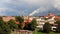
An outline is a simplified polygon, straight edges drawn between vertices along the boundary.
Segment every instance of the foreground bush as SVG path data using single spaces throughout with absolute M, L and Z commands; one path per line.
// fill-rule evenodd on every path
M 47 22 L 46 22 L 43 27 L 44 32 L 48 34 L 49 34 L 49 33 L 51 30 L 51 25 Z
M 10 34 L 11 32 L 11 31 L 7 23 L 3 22 L 2 17 L 0 17 L 0 34 Z

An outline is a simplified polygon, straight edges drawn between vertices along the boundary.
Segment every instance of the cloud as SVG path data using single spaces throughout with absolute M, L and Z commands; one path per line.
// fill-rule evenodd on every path
M 41 4 L 40 3 L 40 8 L 39 8 L 35 10 L 31 13 L 28 15 L 33 16 L 33 15 L 38 13 L 42 13 L 48 11 L 49 11 L 53 8 L 59 10 L 60 10 L 60 0 L 43 0 Z
M 59 10 L 60 10 L 60 0 L 0 0 L 0 16 L 1 14 L 4 15 L 22 15 L 23 13 L 24 17 L 26 15 L 31 15 L 34 14 L 32 15 L 39 13 L 45 12 L 51 10 L 53 8 Z M 21 12 L 22 12 L 22 13 L 21 14 Z
M 55 0 L 53 4 L 54 8 L 57 8 L 55 9 L 60 10 L 60 0 Z
M 9 8 L 0 8 L 0 15 L 4 15 L 6 14 L 2 12 L 4 12 Z
M 16 12 L 17 10 L 9 8 L 0 8 L 0 16 L 2 16 L 6 15 L 4 16 L 9 15 L 6 13 L 11 12 Z M 18 14 L 18 13 L 17 12 L 17 14 Z M 13 14 L 12 13 L 12 15 L 13 15 Z
M 29 15 L 31 16 L 37 13 L 41 13 L 49 10 L 52 8 L 52 4 L 51 6 L 52 2 L 51 0 L 43 0 L 39 3 L 41 3 L 40 6 L 41 7 L 35 10 L 31 13 Z
M 42 7 L 38 8 L 37 10 L 35 10 L 30 14 L 28 15 L 31 16 L 40 12 L 40 13 L 43 12 L 50 10 L 50 8 L 46 7 Z
M 19 11 L 15 8 L 16 6 L 15 5 L 15 1 L 13 0 L 0 0 L 0 16 L 1 16 L 5 15 L 3 16 L 10 15 L 14 15 L 18 14 Z M 17 3 L 17 2 L 16 1 L 16 3 Z

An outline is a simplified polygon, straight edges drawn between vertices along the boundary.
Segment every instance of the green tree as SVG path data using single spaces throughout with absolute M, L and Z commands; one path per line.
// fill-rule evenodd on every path
M 9 27 L 2 19 L 2 17 L 0 17 L 0 34 L 10 34 L 11 32 L 10 28 Z
M 43 26 L 43 31 L 47 33 L 48 34 L 49 34 L 49 33 L 51 30 L 51 26 L 47 21 Z
M 33 30 L 31 31 L 35 30 L 35 29 L 37 25 L 36 19 L 34 19 L 30 22 L 26 23 L 26 24 L 24 28 L 26 30 Z
M 27 22 L 24 28 L 24 30 L 32 30 L 31 25 L 31 23 Z
M 31 21 L 31 26 L 32 30 L 36 30 L 35 29 L 37 25 L 37 22 L 35 18 Z
M 56 30 L 59 34 L 60 32 L 60 20 L 58 20 L 55 22 L 59 25 L 57 25 L 57 30 Z
M 18 29 L 22 29 L 22 22 L 24 22 L 24 18 L 19 16 L 17 16 L 15 17 L 17 22 L 19 22 L 18 27 Z
M 16 16 L 16 21 L 19 21 L 17 22 L 22 23 L 24 20 L 24 18 L 19 16 Z
M 14 22 L 15 21 L 11 19 L 11 20 L 7 22 L 8 24 L 8 25 L 13 32 L 15 28 L 16 30 L 18 27 L 18 25 Z

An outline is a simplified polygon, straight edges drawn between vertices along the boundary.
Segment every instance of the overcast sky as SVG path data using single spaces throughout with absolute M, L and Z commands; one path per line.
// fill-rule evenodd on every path
M 0 0 L 0 14 L 1 16 L 6 15 L 6 16 L 10 16 L 14 15 L 12 16 L 20 15 L 24 15 L 25 16 L 30 15 L 31 16 L 36 14 L 41 13 L 52 10 L 52 9 L 56 9 L 56 10 L 60 11 L 60 0 Z

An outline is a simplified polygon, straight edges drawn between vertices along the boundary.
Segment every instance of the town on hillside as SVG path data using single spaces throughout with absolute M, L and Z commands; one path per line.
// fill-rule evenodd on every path
M 15 24 L 19 25 L 20 24 L 21 25 L 22 24 L 22 26 L 21 26 L 23 30 L 22 31 L 24 31 L 25 28 L 26 30 L 30 30 L 29 28 L 32 28 L 29 25 L 26 24 L 31 23 L 30 25 L 32 24 L 32 25 L 34 25 L 32 21 L 34 19 L 36 20 L 36 24 L 38 25 L 33 27 L 36 27 L 36 30 L 40 30 L 40 31 L 43 31 L 44 29 L 43 27 L 44 27 L 44 24 L 48 22 L 51 25 L 51 29 L 52 31 L 56 31 L 58 25 L 57 23 L 55 23 L 57 20 L 60 20 L 60 16 L 58 15 L 57 16 L 54 15 L 55 14 L 49 13 L 48 15 L 45 15 L 45 16 L 19 16 L 18 20 L 20 19 L 20 17 L 22 17 L 24 19 L 24 21 L 22 21 L 22 23 L 19 22 L 19 21 L 17 21 L 16 17 L 18 17 L 18 16 L 1 16 L 2 17 L 2 19 L 6 23 L 6 22 L 9 22 L 10 20 L 13 20 L 15 22 Z M 32 31 L 33 29 L 31 29 Z M 32 23 L 31 22 L 32 22 Z M 35 22 L 34 23 L 35 23 Z M 27 26 L 26 25 L 27 25 Z M 48 26 L 48 25 L 47 25 Z M 35 28 L 34 29 L 35 29 Z

